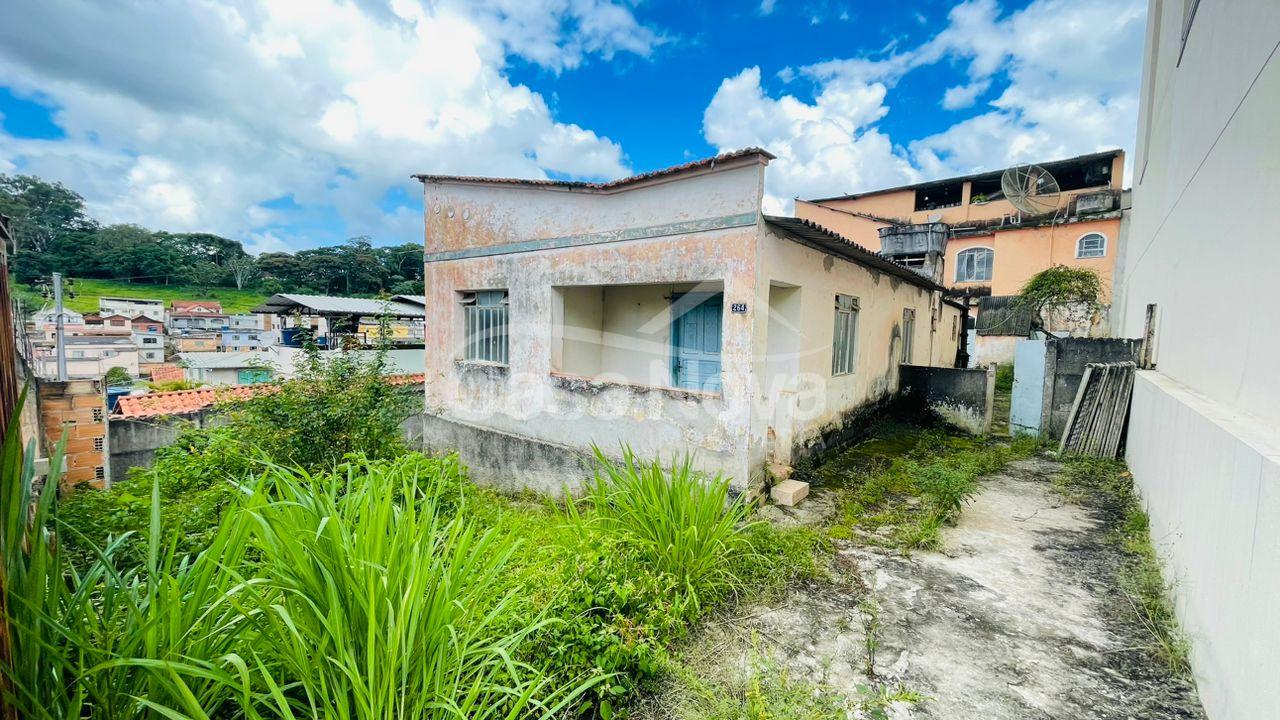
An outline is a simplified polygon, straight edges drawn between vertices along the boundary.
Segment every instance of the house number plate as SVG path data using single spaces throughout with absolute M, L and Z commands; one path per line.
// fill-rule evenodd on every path
M 747 303 L 731 303 L 731 312 L 737 314 L 745 314 L 747 311 Z

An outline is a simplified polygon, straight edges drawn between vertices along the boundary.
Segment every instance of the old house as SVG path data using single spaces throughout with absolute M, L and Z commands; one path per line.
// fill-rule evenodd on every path
M 1113 150 L 1039 164 L 1055 181 L 1059 193 L 1043 197 L 1044 213 L 1024 214 L 1003 196 L 1000 170 L 881 190 L 796 202 L 796 216 L 817 222 L 907 265 L 923 269 L 941 283 L 972 296 L 975 318 L 983 312 L 980 297 L 1006 298 L 1017 294 L 1031 276 L 1054 265 L 1088 268 L 1098 272 L 1103 290 L 1102 303 L 1109 303 L 1126 200 L 1122 192 L 1124 151 Z M 1011 362 L 1015 336 L 981 331 L 970 345 L 975 363 Z M 1105 314 L 1058 329 L 1076 334 L 1105 335 L 1109 317 Z
M 784 466 L 857 430 L 861 415 L 897 391 L 899 363 L 952 366 L 956 357 L 960 308 L 943 300 L 943 286 L 812 222 L 760 213 L 768 152 L 750 149 L 607 183 L 420 175 L 425 191 L 425 251 L 426 389 L 423 442 L 429 448 L 457 448 L 477 479 L 557 490 L 587 473 L 583 458 L 594 444 L 614 454 L 624 442 L 648 458 L 693 453 L 696 466 L 731 476 L 740 491 L 761 487 L 768 466 Z

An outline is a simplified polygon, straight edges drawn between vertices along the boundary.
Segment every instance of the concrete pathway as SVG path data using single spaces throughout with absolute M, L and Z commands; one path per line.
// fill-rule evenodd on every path
M 945 530 L 943 552 L 901 553 L 840 542 L 835 559 L 834 580 L 793 588 L 780 603 L 749 609 L 741 621 L 715 624 L 699 642 L 718 648 L 728 673 L 744 668 L 746 653 L 766 650 L 775 660 L 829 692 L 852 694 L 858 686 L 903 687 L 929 698 L 917 704 L 895 703 L 888 717 L 1002 720 L 1105 718 L 1203 718 L 1193 686 L 1171 676 L 1144 648 L 1150 641 L 1114 580 L 1120 551 L 1106 541 L 1103 523 L 1089 508 L 1064 503 L 1049 482 L 1059 466 L 1043 458 L 1013 462 L 1002 473 L 984 478 L 980 494 L 965 508 L 956 527 Z M 873 666 L 872 681 L 867 674 L 868 656 Z

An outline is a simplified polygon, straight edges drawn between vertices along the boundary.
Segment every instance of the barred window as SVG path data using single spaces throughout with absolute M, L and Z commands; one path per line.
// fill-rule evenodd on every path
M 835 299 L 832 370 L 832 376 L 854 373 L 856 354 L 856 331 L 859 303 L 856 297 L 836 294 Z
M 915 310 L 910 308 L 903 309 L 903 321 L 902 325 L 903 339 L 903 350 L 901 363 L 911 364 L 913 358 L 915 323 Z
M 460 301 L 464 309 L 465 359 L 507 364 L 509 356 L 508 349 L 508 292 L 504 290 L 461 292 Z
M 1107 238 L 1103 235 L 1099 233 L 1088 233 L 1078 239 L 1076 258 L 1093 258 L 1104 257 L 1106 253 L 1106 248 Z

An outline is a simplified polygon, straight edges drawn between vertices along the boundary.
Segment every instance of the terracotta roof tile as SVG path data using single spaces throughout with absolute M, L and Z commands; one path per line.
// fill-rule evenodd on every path
M 193 414 L 221 402 L 249 398 L 260 393 L 276 391 L 279 386 L 272 384 L 210 387 L 187 390 L 148 393 L 143 395 L 120 397 L 113 416 L 119 419 L 134 419 Z M 425 381 L 425 374 L 391 376 L 389 380 L 394 385 L 408 385 Z

